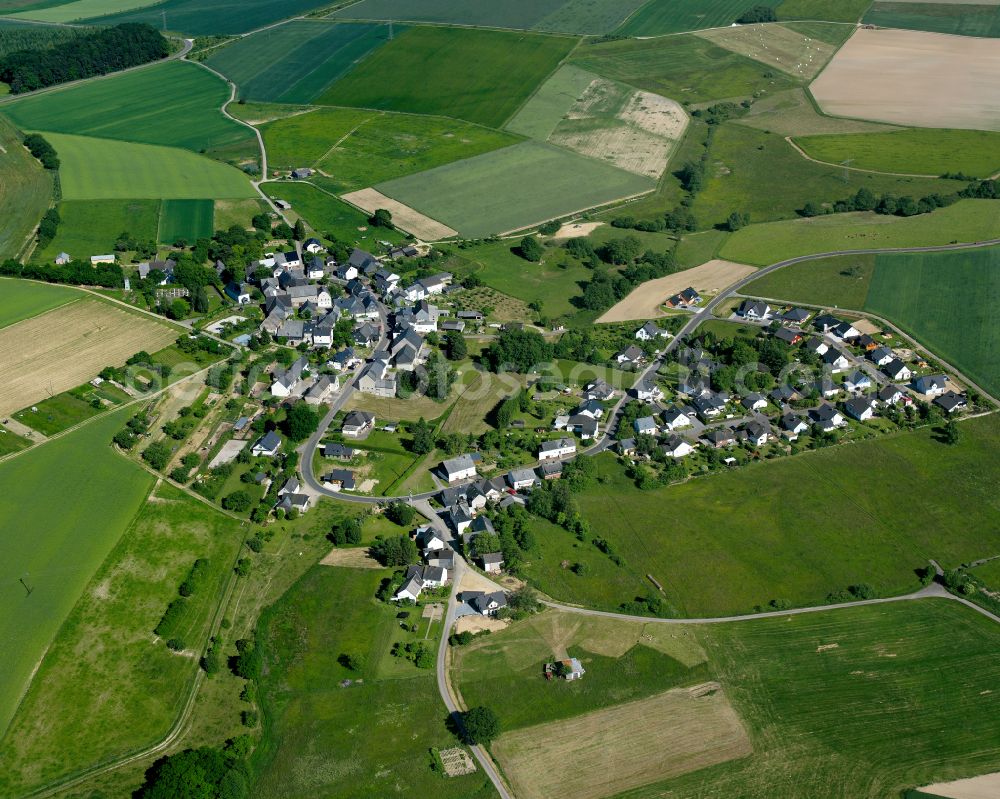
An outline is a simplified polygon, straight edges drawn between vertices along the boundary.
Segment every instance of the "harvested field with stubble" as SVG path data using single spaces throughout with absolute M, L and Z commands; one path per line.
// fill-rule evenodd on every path
M 321 566 L 368 569 L 382 569 L 381 565 L 368 554 L 368 547 L 353 547 L 349 548 L 334 548 L 319 561 Z
M 757 24 L 702 31 L 696 34 L 723 48 L 776 68 L 796 77 L 811 79 L 819 73 L 836 51 L 834 46 L 810 37 L 779 24 Z
M 81 384 L 92 378 L 105 366 L 121 364 L 138 350 L 156 351 L 172 343 L 177 337 L 176 331 L 167 326 L 114 307 L 101 301 L 87 299 L 7 327 L 0 331 L 0 371 L 5 377 L 0 388 L 0 414 L 4 415 Z
M 558 799 L 562 797 L 597 799 L 749 755 L 752 747 L 742 723 L 718 684 L 708 684 L 687 689 L 676 689 L 645 699 L 600 710 L 567 720 L 539 725 L 500 736 L 493 747 L 517 795 L 525 799 Z
M 372 188 L 361 189 L 341 196 L 344 200 L 370 213 L 378 209 L 384 209 L 391 212 L 394 224 L 420 238 L 429 241 L 447 238 L 457 235 L 455 230 Z
M 823 110 L 831 114 L 923 127 L 1000 130 L 1000 41 L 913 31 L 885 29 L 873 30 L 859 29 L 811 86 L 812 93 Z
M 756 267 L 719 259 L 714 259 L 699 266 L 646 282 L 636 287 L 623 299 L 597 319 L 597 323 L 607 323 L 654 318 L 666 315 L 661 307 L 663 302 L 672 295 L 690 286 L 703 294 L 715 292 L 756 271 Z

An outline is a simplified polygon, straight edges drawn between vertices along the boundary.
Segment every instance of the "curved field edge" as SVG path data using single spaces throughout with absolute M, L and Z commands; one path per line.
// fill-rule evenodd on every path
M 38 161 L 23 147 L 21 134 L 6 118 L 0 115 L 0 174 L 4 175 L 0 183 L 0 260 L 17 256 L 22 253 L 40 219 L 49 206 L 53 195 L 53 181 L 51 173 L 44 170 Z

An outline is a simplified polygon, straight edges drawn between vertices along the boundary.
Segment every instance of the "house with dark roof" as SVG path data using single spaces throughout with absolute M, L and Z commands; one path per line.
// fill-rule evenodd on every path
M 913 380 L 913 388 L 918 393 L 933 397 L 943 394 L 947 389 L 947 376 L 943 374 L 937 374 L 935 375 L 927 375 L 918 377 Z
M 869 420 L 875 415 L 875 402 L 871 397 L 865 396 L 859 396 L 851 399 L 846 402 L 844 406 L 847 414 L 856 420 L 862 422 Z
M 742 302 L 735 312 L 738 317 L 753 321 L 763 321 L 771 317 L 771 309 L 769 305 L 763 301 L 746 299 Z
M 494 616 L 501 609 L 507 607 L 507 601 L 506 594 L 502 591 L 487 593 L 479 591 L 467 591 L 462 593 L 461 597 L 462 601 L 467 603 L 474 611 L 484 616 Z
M 824 432 L 828 432 L 840 427 L 844 426 L 846 422 L 843 416 L 834 406 L 825 403 L 817 408 L 809 411 L 809 415 L 814 425 Z
M 896 382 L 909 380 L 912 376 L 912 370 L 907 366 L 898 358 L 894 357 L 889 363 L 882 367 L 882 372 L 892 380 Z
M 947 414 L 951 414 L 968 407 L 967 395 L 949 390 L 933 399 L 933 404 L 939 407 Z
M 476 463 L 471 454 L 466 453 L 457 457 L 443 461 L 441 465 L 441 469 L 449 483 L 470 479 L 476 476 Z
M 281 439 L 276 432 L 272 430 L 264 434 L 251 448 L 251 454 L 255 456 L 264 456 L 268 457 L 276 455 L 280 448 L 282 443 Z
M 376 417 L 372 414 L 368 412 L 360 410 L 352 410 L 345 417 L 342 424 L 341 431 L 344 436 L 355 439 L 360 439 L 366 437 L 374 428 Z
M 345 469 L 334 469 L 322 477 L 323 481 L 327 484 L 335 491 L 351 491 L 356 489 L 356 480 L 353 472 Z
M 781 327 L 773 333 L 775 338 L 791 346 L 799 344 L 803 339 L 802 331 L 794 328 Z

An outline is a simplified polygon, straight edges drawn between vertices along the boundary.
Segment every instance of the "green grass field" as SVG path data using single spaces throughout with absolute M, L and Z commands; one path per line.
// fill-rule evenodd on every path
M 777 7 L 778 17 L 783 20 L 823 20 L 833 22 L 855 23 L 860 19 L 870 5 L 872 0 L 782 0 Z
M 78 291 L 68 287 L 35 283 L 16 279 L 5 279 L 0 282 L 0 328 L 25 320 L 79 299 L 85 296 Z
M 5 177 L 0 183 L 0 260 L 19 255 L 50 203 L 53 193 L 53 181 L 50 172 L 43 169 L 39 163 L 21 144 L 22 136 L 4 117 L 0 115 L 0 173 Z
M 265 736 L 254 757 L 258 795 L 276 798 L 318 796 L 389 796 L 402 786 L 417 794 L 432 793 L 445 799 L 482 799 L 495 795 L 480 769 L 468 776 L 445 779 L 431 771 L 430 747 L 451 747 L 455 740 L 445 729 L 446 710 L 440 700 L 432 670 L 420 670 L 408 663 L 394 663 L 388 651 L 401 634 L 394 607 L 377 604 L 373 597 L 380 582 L 389 572 L 316 566 L 262 616 L 257 637 L 264 652 L 265 673 L 260 692 L 265 714 Z M 346 670 L 337 660 L 344 653 L 359 657 L 364 665 L 359 673 Z M 418 621 L 420 637 L 427 627 L 411 609 L 411 620 Z M 341 679 L 364 680 L 345 688 L 337 687 Z M 435 648 L 439 627 L 429 636 L 428 643 Z
M 744 0 L 651 0 L 629 19 L 616 33 L 634 37 L 657 36 L 688 31 L 729 26 L 748 8 Z M 774 7 L 780 4 L 780 0 L 766 0 L 756 4 Z
M 130 10 L 155 4 L 156 0 L 76 0 L 74 1 L 17 13 L 11 16 L 51 23 L 64 23 L 73 22 L 90 17 L 101 16 Z
M 473 124 L 446 118 L 346 109 L 322 109 L 269 123 L 262 128 L 271 165 L 279 167 L 313 166 L 329 177 L 322 184 L 331 191 L 342 192 L 366 187 L 379 182 L 419 172 L 517 143 L 519 137 Z
M 715 100 L 774 93 L 800 85 L 801 81 L 756 61 L 720 47 L 698 36 L 689 35 L 647 40 L 628 39 L 590 45 L 577 49 L 572 56 L 572 63 L 586 70 L 683 102 L 700 103 Z
M 329 193 L 308 184 L 287 182 L 279 184 L 274 183 L 262 185 L 269 197 L 290 201 L 294 213 L 299 214 L 314 230 L 322 235 L 330 234 L 339 240 L 375 250 L 380 239 L 396 243 L 404 238 L 398 231 L 377 230 L 369 228 L 366 215 Z
M 930 214 L 907 218 L 878 216 L 866 213 L 837 214 L 814 218 L 752 225 L 727 238 L 720 251 L 721 257 L 755 265 L 765 265 L 800 255 L 858 249 L 940 245 L 955 242 L 972 242 L 989 240 L 1000 236 L 1000 203 L 981 200 L 964 200 Z
M 221 115 L 220 108 L 229 97 L 229 89 L 222 80 L 205 69 L 190 63 L 175 61 L 23 99 L 4 106 L 4 112 L 23 130 L 54 132 L 184 148 L 197 151 L 232 146 L 248 141 L 253 135 L 251 130 Z
M 661 581 L 668 601 L 684 616 L 743 614 L 776 598 L 798 605 L 821 604 L 828 593 L 865 581 L 884 594 L 916 589 L 915 571 L 933 557 L 949 568 L 1000 549 L 989 521 L 1000 509 L 992 486 L 997 478 L 990 453 L 1000 442 L 1000 419 L 993 416 L 965 422 L 960 445 L 945 446 L 928 430 L 810 452 L 656 490 L 639 491 L 610 457 L 601 457 L 599 471 L 604 479 L 577 499 L 595 537 L 605 537 L 624 559 L 625 567 L 613 567 L 614 578 L 595 570 L 580 576 L 561 568 L 562 561 L 591 563 L 608 558 L 591 545 L 581 545 L 565 530 L 537 536 L 541 553 L 526 570 L 542 590 L 569 601 L 611 609 L 648 589 L 646 573 Z M 905 502 L 887 502 L 886 497 L 906 497 Z
M 109 16 L 97 17 L 86 21 L 106 25 L 114 25 L 126 22 L 144 22 L 160 28 L 165 12 L 168 29 L 196 36 L 218 34 L 228 35 L 245 33 L 284 19 L 304 14 L 324 4 L 315 0 L 283 0 L 279 3 L 269 0 L 241 0 L 238 4 L 227 0 L 166 0 L 152 6 Z
M 987 178 L 1000 171 L 1000 133 L 983 131 L 927 129 L 911 129 L 886 133 L 842 135 L 809 136 L 796 139 L 796 143 L 815 159 L 838 164 L 850 159 L 852 166 L 879 171 L 931 175 L 961 172 L 972 177 Z
M 735 123 L 745 125 L 785 136 L 807 136 L 829 134 L 877 133 L 903 129 L 884 124 L 843 118 L 828 117 L 819 113 L 803 88 L 795 88 L 759 99 L 744 116 Z
M 995 771 L 1000 761 L 992 736 L 997 708 L 995 650 L 1000 632 L 994 623 L 967 608 L 938 599 L 701 628 L 697 630 L 721 683 L 750 731 L 754 752 L 748 757 L 628 793 L 629 799 L 648 799 L 665 796 L 687 799 L 709 795 L 765 799 L 779 796 L 881 799 L 900 796 L 907 787 Z M 905 735 L 906 747 L 898 746 L 898 735 Z
M 996 355 L 1000 342 L 1000 310 L 996 301 L 1000 294 L 1000 248 L 994 247 L 959 253 L 889 254 L 878 256 L 864 308 L 896 323 L 936 353 L 954 364 L 993 395 L 1000 394 L 1000 367 Z
M 169 244 L 182 239 L 190 244 L 201 238 L 210 238 L 214 230 L 214 200 L 188 199 L 181 200 L 171 199 L 162 201 L 159 225 L 158 241 Z
M 231 200 L 216 200 L 214 206 L 214 223 L 217 229 L 227 229 L 235 224 L 249 229 L 252 216 L 262 212 L 269 212 L 269 208 L 263 200 L 259 199 Z
M 1000 6 L 993 3 L 927 2 L 884 2 L 877 0 L 864 16 L 864 23 L 878 26 L 981 37 L 1000 37 Z
M 447 28 L 418 27 L 407 30 L 359 64 L 316 99 L 317 104 L 340 105 L 448 116 L 497 127 L 503 124 L 542 81 L 569 53 L 577 41 L 571 38 L 493 31 Z
M 644 0 L 509 0 L 503 3 L 497 3 L 490 0 L 364 0 L 333 13 L 334 18 L 350 19 L 396 20 L 493 28 L 531 29 L 552 32 L 587 34 L 603 34 L 613 30 L 636 9 L 643 5 Z
M 448 225 L 466 236 L 475 237 L 527 227 L 547 219 L 559 217 L 653 189 L 654 181 L 550 145 L 537 142 L 524 142 L 516 145 L 432 170 L 377 185 L 378 190 Z
M 732 211 L 748 212 L 753 223 L 795 218 L 807 202 L 829 203 L 852 196 L 863 186 L 878 195 L 886 193 L 917 198 L 936 192 L 945 194 L 954 192 L 961 184 L 937 179 L 905 178 L 861 172 L 846 172 L 838 167 L 814 163 L 804 158 L 780 136 L 740 125 L 726 124 L 718 128 L 713 142 L 705 187 L 696 197 L 693 211 L 700 225 L 705 227 L 723 224 Z
M 245 532 L 240 524 L 168 485 L 157 488 L 153 501 L 146 504 L 95 575 L 49 649 L 30 690 L 13 721 L 0 750 L 7 767 L 0 767 L 0 791 L 17 795 L 62 776 L 155 741 L 166 732 L 182 705 L 186 686 L 197 668 L 194 658 L 172 652 L 151 634 L 196 558 L 208 558 L 210 568 L 203 587 L 188 599 L 189 616 L 181 634 L 192 653 L 199 653 Z M 115 692 L 104 690 L 114 684 Z
M 596 76 L 575 66 L 569 64 L 561 67 L 545 82 L 506 125 L 507 130 L 540 141 L 546 141 L 570 109 Z
M 206 64 L 225 75 L 237 84 L 240 98 L 257 101 L 292 103 L 308 103 L 361 60 L 388 40 L 388 30 L 386 25 L 334 24 L 327 20 L 310 19 L 293 21 L 239 40 L 223 48 L 206 59 Z
M 33 261 L 51 262 L 63 251 L 75 258 L 87 259 L 92 255 L 111 251 L 119 235 L 125 232 L 139 240 L 152 241 L 157 239 L 157 230 L 161 203 L 155 200 L 66 200 L 58 204 L 61 221 L 56 237 L 44 249 L 35 251 Z
M 7 648 L 6 666 L 0 675 L 0 730 L 6 728 L 36 664 L 71 611 L 91 577 L 116 544 L 138 510 L 153 478 L 109 449 L 110 439 L 128 418 L 128 411 L 113 414 L 76 432 L 28 452 L 0 466 L 0 506 L 3 522 L 3 556 L 0 560 L 0 608 L 0 636 Z M 32 590 L 29 595 L 19 580 L 23 577 Z
M 46 136 L 59 153 L 61 161 L 60 176 L 63 197 L 67 200 L 142 199 L 161 199 L 248 198 L 256 195 L 246 174 L 232 167 L 182 149 L 71 135 L 50 133 Z
M 864 309 L 872 275 L 875 269 L 876 255 L 846 255 L 822 258 L 783 268 L 752 282 L 746 289 L 747 293 L 775 299 L 788 299 L 799 302 L 858 310 Z

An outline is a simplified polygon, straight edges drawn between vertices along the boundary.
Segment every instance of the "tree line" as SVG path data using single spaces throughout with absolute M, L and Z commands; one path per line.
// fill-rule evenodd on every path
M 28 23 L 6 25 L 0 28 L 0 57 L 19 51 L 32 50 L 42 50 L 55 48 L 81 36 L 87 35 L 91 29 L 49 25 L 39 25 Z
M 32 47 L 11 52 L 0 58 L 0 81 L 9 84 L 11 94 L 18 94 L 67 82 L 118 71 L 165 58 L 169 53 L 169 42 L 157 31 L 147 24 L 127 23 L 108 28 L 96 29 L 84 35 L 69 39 L 62 46 L 42 49 Z
M 121 288 L 124 284 L 124 275 L 121 267 L 116 264 L 100 264 L 93 267 L 89 261 L 74 260 L 66 264 L 55 265 L 22 264 L 14 259 L 8 259 L 0 264 L 0 275 L 73 285 L 98 286 L 106 288 Z

